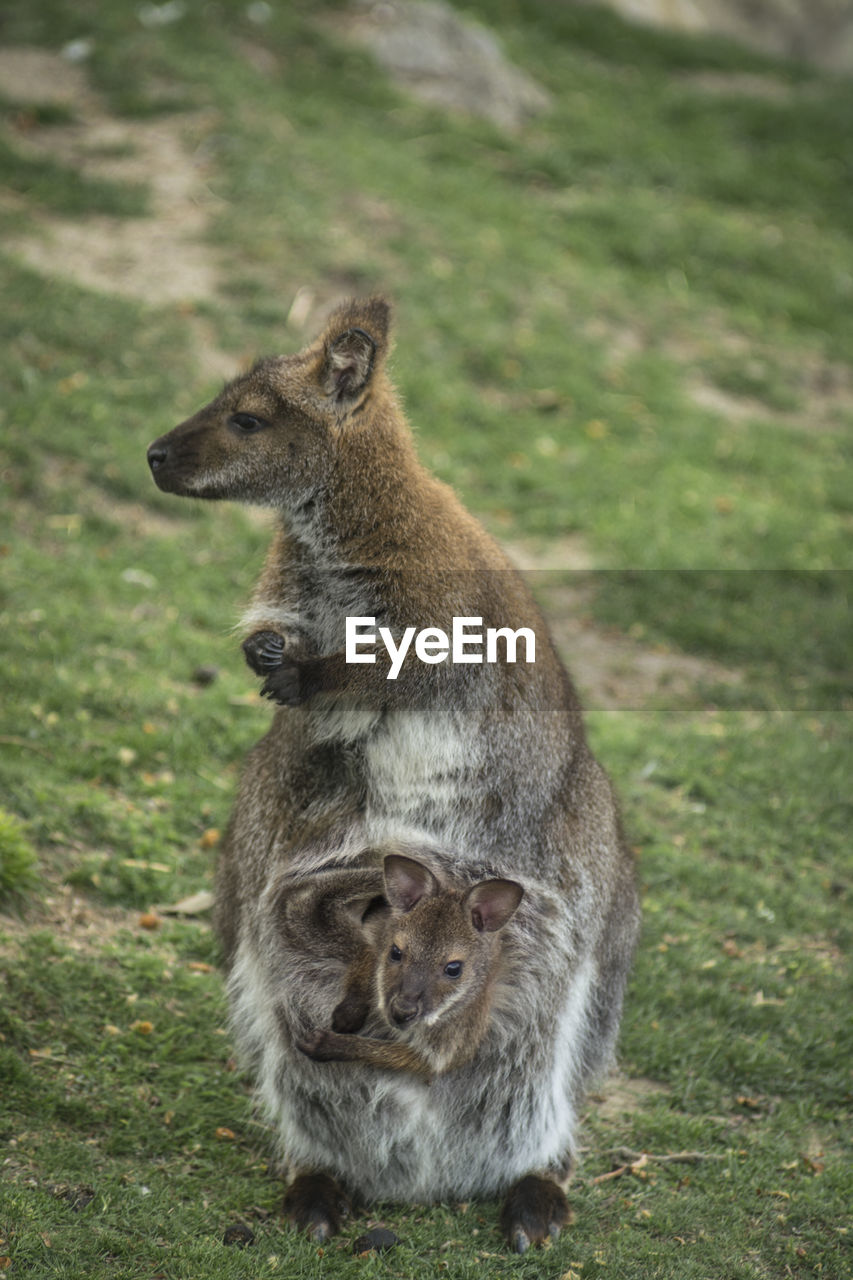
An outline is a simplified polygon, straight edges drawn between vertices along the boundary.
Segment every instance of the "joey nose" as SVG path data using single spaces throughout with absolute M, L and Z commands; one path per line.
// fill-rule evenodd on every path
M 391 1017 L 395 1025 L 402 1027 L 410 1023 L 418 1016 L 419 1010 L 419 1003 L 412 1001 L 398 998 L 392 1001 L 390 1008 Z
M 152 444 L 149 448 L 147 454 L 147 458 L 150 469 L 154 472 L 161 468 L 167 459 L 168 453 L 166 448 L 157 444 Z

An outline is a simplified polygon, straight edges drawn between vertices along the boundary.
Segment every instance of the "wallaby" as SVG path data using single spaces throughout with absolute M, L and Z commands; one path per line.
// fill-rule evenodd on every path
M 260 503 L 277 509 L 281 521 L 244 624 L 246 657 L 279 707 L 269 731 L 249 755 L 218 865 L 217 922 L 227 960 L 233 1025 L 295 1174 L 285 1199 L 286 1216 L 321 1239 L 338 1229 L 345 1190 L 370 1199 L 434 1200 L 506 1193 L 502 1221 L 509 1243 L 519 1251 L 557 1232 L 569 1216 L 564 1187 L 574 1161 L 576 1116 L 591 1077 L 608 1063 L 639 923 L 635 874 L 609 781 L 587 746 L 578 699 L 525 582 L 483 528 L 420 463 L 386 367 L 390 344 L 388 303 L 376 298 L 342 304 L 317 339 L 297 354 L 264 359 L 232 382 L 206 407 L 149 447 L 148 461 L 158 487 L 173 494 Z M 505 930 L 505 978 L 495 991 L 485 1031 L 473 1059 L 424 1083 L 408 1072 L 384 1073 L 367 1064 L 313 1063 L 296 1044 L 313 1028 L 329 1025 L 350 964 L 362 946 L 348 906 L 383 895 L 377 848 L 429 849 L 429 863 L 442 878 L 513 879 L 525 894 Z M 476 663 L 467 653 L 435 654 L 460 620 L 504 638 L 504 660 Z M 350 653 L 348 626 L 382 628 L 385 651 Z M 535 661 L 513 661 L 509 642 L 525 628 L 535 635 Z M 337 954 L 326 953 L 323 914 L 333 920 Z M 416 633 L 415 652 L 398 659 Z
M 332 1014 L 332 1030 L 316 1029 L 297 1042 L 297 1047 L 316 1061 L 357 1061 L 383 1069 L 409 1071 L 429 1079 L 473 1059 L 487 1028 L 493 987 L 499 976 L 501 950 L 499 934 L 522 900 L 523 886 L 511 880 L 485 880 L 470 886 L 444 887 L 428 867 L 419 861 L 393 854 L 384 859 L 384 890 L 391 911 L 371 913 L 365 923 L 365 946 L 349 970 L 345 995 Z M 398 1038 L 392 1041 L 357 1036 L 373 1002 Z

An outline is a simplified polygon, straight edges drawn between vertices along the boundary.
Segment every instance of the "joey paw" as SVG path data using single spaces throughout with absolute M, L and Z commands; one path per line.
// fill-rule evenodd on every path
M 316 1028 L 309 1031 L 303 1036 L 296 1040 L 296 1046 L 303 1054 L 316 1061 L 323 1061 L 328 1060 L 327 1053 L 329 1046 L 329 1032 Z
M 285 645 L 284 637 L 277 632 L 266 630 L 261 630 L 250 634 L 242 644 L 242 649 L 248 665 L 257 675 L 266 675 L 282 665 Z
M 542 1244 L 548 1239 L 555 1239 L 570 1219 L 570 1211 L 565 1194 L 557 1184 L 549 1178 L 528 1174 L 511 1187 L 501 1211 L 501 1228 L 509 1246 L 517 1253 L 525 1253 L 531 1245 Z
M 333 1031 L 346 1034 L 352 1034 L 359 1031 L 365 1023 L 369 1009 L 368 1003 L 356 997 L 345 997 L 335 1008 L 332 1013 L 331 1023 Z
M 324 1173 L 297 1175 L 284 1196 L 283 1213 L 293 1227 L 306 1232 L 314 1241 L 321 1243 L 339 1231 L 343 1220 L 349 1211 L 349 1203 L 345 1194 L 332 1177 Z

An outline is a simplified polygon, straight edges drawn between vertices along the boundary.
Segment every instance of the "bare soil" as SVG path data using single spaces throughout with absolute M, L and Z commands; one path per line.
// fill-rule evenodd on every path
M 65 105 L 73 115 L 73 123 L 36 127 L 22 113 L 16 131 L 15 146 L 33 155 L 49 155 L 87 176 L 146 186 L 150 193 L 150 215 L 140 218 L 95 217 L 82 220 L 52 217 L 33 210 L 32 230 L 7 242 L 6 248 L 44 274 L 66 276 L 89 288 L 132 296 L 155 304 L 211 298 L 215 293 L 217 270 L 213 254 L 203 238 L 214 199 L 205 181 L 204 138 L 215 126 L 214 113 L 196 113 L 147 121 L 123 120 L 111 116 L 89 84 L 82 67 L 44 50 L 33 48 L 0 49 L 0 93 L 20 105 Z

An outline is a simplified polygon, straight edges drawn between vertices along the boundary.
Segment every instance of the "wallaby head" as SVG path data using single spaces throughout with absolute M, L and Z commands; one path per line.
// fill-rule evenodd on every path
M 444 888 L 424 864 L 400 855 L 388 855 L 384 862 L 385 893 L 392 910 L 384 923 L 376 981 L 380 1008 L 391 1026 L 404 1029 L 420 1021 L 431 1026 L 452 1009 L 460 1010 L 487 998 L 499 951 L 495 936 L 513 915 L 523 896 L 522 886 L 514 881 L 496 879 L 479 882 L 465 890 Z
M 336 309 L 321 336 L 297 354 L 263 359 L 229 383 L 211 403 L 150 445 L 147 457 L 155 481 L 160 489 L 178 495 L 212 499 L 230 499 L 265 505 L 297 505 L 308 501 L 333 464 L 336 450 L 349 422 L 357 420 L 379 385 L 389 345 L 390 306 L 384 299 L 374 298 L 361 301 L 353 300 Z

